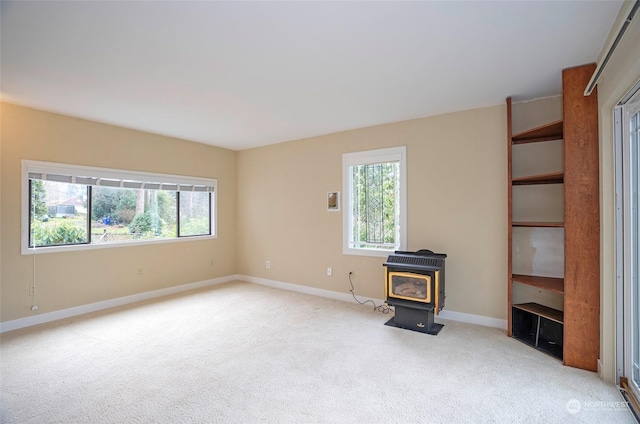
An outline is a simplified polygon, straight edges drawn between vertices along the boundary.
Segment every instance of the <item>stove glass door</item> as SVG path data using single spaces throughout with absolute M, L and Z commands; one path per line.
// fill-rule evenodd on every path
M 393 297 L 409 300 L 419 301 L 427 303 L 431 302 L 431 276 L 404 272 L 389 272 L 390 295 Z

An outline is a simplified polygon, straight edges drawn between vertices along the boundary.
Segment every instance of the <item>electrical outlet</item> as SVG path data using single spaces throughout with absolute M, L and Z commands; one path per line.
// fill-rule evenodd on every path
M 331 277 L 332 275 L 332 269 L 333 268 L 329 267 L 327 269 L 327 276 Z
M 29 288 L 29 294 L 30 296 L 34 296 L 35 292 L 35 286 L 33 285 L 32 284 Z
M 138 268 L 137 271 L 137 275 L 139 276 L 143 276 L 143 268 Z
M 267 260 L 265 265 L 266 269 L 270 269 L 271 267 L 271 262 L 268 260 Z

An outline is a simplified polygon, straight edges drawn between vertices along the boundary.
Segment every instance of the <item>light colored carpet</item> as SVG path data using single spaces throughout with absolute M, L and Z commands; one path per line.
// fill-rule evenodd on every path
M 448 321 L 437 337 L 382 325 L 389 317 L 367 307 L 240 282 L 235 282 L 5 334 L 0 338 L 1 416 L 3 423 L 487 423 L 634 423 L 615 387 L 598 379 L 596 374 L 563 366 L 560 362 L 507 337 L 501 330 Z M 567 403 L 576 399 L 581 410 L 568 410 Z

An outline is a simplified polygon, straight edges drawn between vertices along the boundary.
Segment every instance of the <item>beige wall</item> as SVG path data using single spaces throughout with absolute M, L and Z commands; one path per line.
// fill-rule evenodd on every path
M 615 237 L 614 168 L 614 153 L 612 109 L 640 77 L 640 19 L 636 16 L 608 64 L 598 85 L 600 140 L 601 200 L 601 363 L 601 374 L 605 380 L 613 382 L 615 378 L 615 274 L 614 261 Z M 618 18 L 617 25 L 628 15 L 632 2 L 625 2 Z M 618 30 L 615 24 L 613 30 Z
M 408 250 L 424 248 L 448 254 L 446 273 L 446 310 L 506 319 L 506 196 L 507 192 L 506 129 L 506 110 L 503 105 L 384 125 L 247 150 L 238 152 L 238 273 L 245 275 L 346 293 L 349 289 L 348 272 L 354 271 L 356 294 L 381 299 L 383 295 L 383 258 L 342 255 L 342 212 L 326 211 L 326 196 L 329 191 L 342 191 L 342 153 L 406 145 L 408 161 Z M 327 266 L 334 270 L 332 278 L 326 275 Z M 271 269 L 264 267 L 267 260 L 271 261 Z
M 506 184 L 505 111 L 503 106 L 474 110 L 375 127 L 238 152 L 221 149 L 2 103 L 1 261 L 2 322 L 33 315 L 29 290 L 33 277 L 34 256 L 20 254 L 20 166 L 24 159 L 217 178 L 219 183 L 218 240 L 214 240 L 42 254 L 36 256 L 39 314 L 138 293 L 237 273 L 348 293 L 348 272 L 353 270 L 356 293 L 382 299 L 382 258 L 342 255 L 342 212 L 326 211 L 326 192 L 342 190 L 341 153 L 406 144 L 408 153 L 409 232 L 408 249 L 428 248 L 448 254 L 446 309 L 502 319 L 506 317 L 505 263 L 506 253 Z M 334 277 L 326 277 L 326 267 L 334 268 Z M 144 268 L 144 277 L 137 277 L 137 268 Z M 272 262 L 271 270 L 264 269 L 266 259 Z
M 37 277 L 39 314 L 115 298 L 234 274 L 236 267 L 236 152 L 228 150 L 35 110 L 5 103 L 1 103 L 1 218 L 1 317 L 2 322 L 34 315 L 30 308 L 32 299 L 29 295 L 29 287 L 33 280 L 34 264 Z M 218 239 L 43 254 L 22 256 L 20 252 L 21 192 L 21 162 L 25 159 L 141 171 L 214 178 L 218 179 Z M 142 277 L 137 276 L 137 268 L 145 269 Z

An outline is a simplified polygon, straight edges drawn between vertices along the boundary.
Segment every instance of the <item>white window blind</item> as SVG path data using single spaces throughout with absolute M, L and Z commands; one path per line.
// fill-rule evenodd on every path
M 24 161 L 23 164 L 29 179 L 33 179 L 68 183 L 85 185 L 141 189 L 195 192 L 214 192 L 216 184 L 215 180 L 197 177 L 190 177 L 162 174 L 155 174 L 133 171 L 126 171 L 103 168 L 66 165 L 44 162 Z

